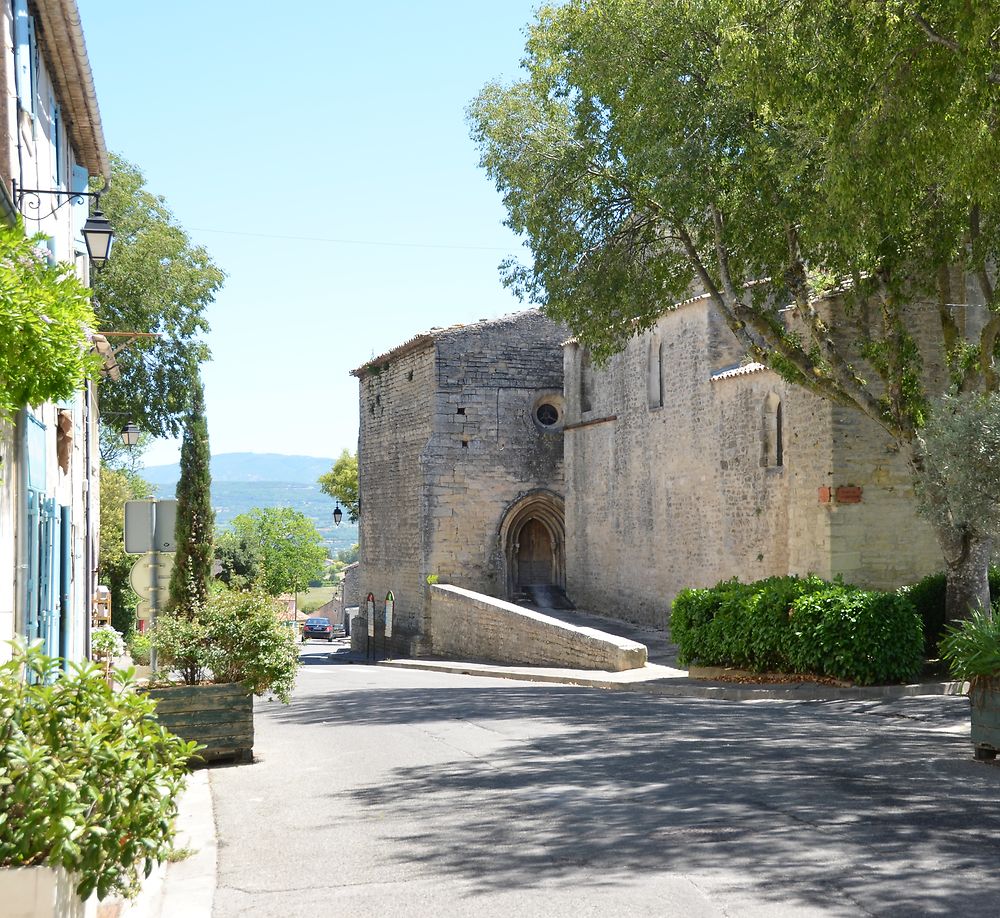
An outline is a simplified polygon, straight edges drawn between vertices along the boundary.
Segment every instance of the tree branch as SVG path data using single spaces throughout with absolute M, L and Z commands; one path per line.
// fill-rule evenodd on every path
M 953 39 L 944 36 L 937 32 L 923 16 L 917 12 L 913 12 L 910 17 L 918 24 L 929 40 L 933 43 L 945 47 L 954 52 L 961 54 L 963 53 L 961 46 Z

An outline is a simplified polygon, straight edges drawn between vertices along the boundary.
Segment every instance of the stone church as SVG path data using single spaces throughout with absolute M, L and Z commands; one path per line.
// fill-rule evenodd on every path
M 786 573 L 814 573 L 880 589 L 899 586 L 943 566 L 930 527 L 916 515 L 908 468 L 888 437 L 869 420 L 788 384 L 766 367 L 743 360 L 741 348 L 703 295 L 679 304 L 601 369 L 565 329 L 533 310 L 465 326 L 429 330 L 355 370 L 360 392 L 359 476 L 361 592 L 381 599 L 393 590 L 400 649 L 414 654 L 429 653 L 429 582 L 450 583 L 498 598 L 543 604 L 567 601 L 590 611 L 664 627 L 676 592 L 736 575 L 745 580 Z

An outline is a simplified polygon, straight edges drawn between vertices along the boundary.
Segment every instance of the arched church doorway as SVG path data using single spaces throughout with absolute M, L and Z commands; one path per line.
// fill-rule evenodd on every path
M 553 596 L 565 603 L 565 528 L 563 499 L 556 493 L 542 489 L 522 496 L 507 509 L 501 523 L 498 543 L 502 551 L 503 579 L 507 598 L 517 601 L 526 599 L 537 604 L 549 603 Z

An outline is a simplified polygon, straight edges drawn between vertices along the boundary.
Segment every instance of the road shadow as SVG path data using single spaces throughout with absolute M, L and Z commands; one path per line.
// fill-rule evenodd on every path
M 960 698 L 937 719 L 874 717 L 862 710 L 823 703 L 734 703 L 613 694 L 571 687 L 470 687 L 341 691 L 312 695 L 266 716 L 298 724 L 419 727 L 432 735 L 458 721 L 498 733 L 495 751 L 483 756 L 456 752 L 453 760 L 431 766 L 393 769 L 390 779 L 333 793 L 359 803 L 388 824 L 421 828 L 393 836 L 394 857 L 424 865 L 431 875 L 459 877 L 480 891 L 536 886 L 555 881 L 597 885 L 618 884 L 646 871 L 696 874 L 736 897 L 743 891 L 773 903 L 801 903 L 843 915 L 996 915 L 1000 910 L 1000 807 L 1000 769 L 972 762 L 968 736 L 943 732 L 968 714 Z M 529 740 L 503 722 L 530 719 Z

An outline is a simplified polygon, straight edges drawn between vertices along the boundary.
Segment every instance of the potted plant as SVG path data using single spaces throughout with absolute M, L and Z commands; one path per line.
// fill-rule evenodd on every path
M 124 655 L 126 651 L 126 645 L 121 633 L 109 625 L 102 625 L 91 632 L 91 648 L 93 659 L 102 666 L 105 678 L 110 684 L 113 679 L 113 668 L 115 660 Z
M 167 856 L 172 847 L 177 798 L 185 783 L 186 763 L 194 746 L 172 735 L 155 720 L 153 702 L 135 691 L 128 673 L 118 673 L 119 691 L 112 689 L 99 668 L 91 664 L 75 665 L 63 674 L 60 660 L 44 656 L 39 645 L 15 641 L 12 660 L 0 665 L 0 901 L 6 913 L 68 916 L 83 915 L 83 901 L 95 891 L 100 899 L 116 892 L 127 896 L 138 888 L 139 878 Z
M 288 703 L 299 661 L 294 638 L 282 625 L 275 600 L 259 590 L 244 592 L 224 590 L 213 594 L 194 616 L 166 615 L 158 619 L 150 638 L 158 656 L 159 676 L 167 676 L 148 692 L 156 702 L 159 720 L 180 736 L 205 746 L 197 755 L 204 760 L 227 757 L 250 762 L 253 748 L 253 696 L 269 693 Z
M 952 674 L 956 679 L 968 681 L 971 712 L 972 740 L 975 759 L 992 761 L 1000 750 L 1000 617 L 976 610 L 968 619 L 949 629 L 939 644 L 942 656 L 948 663 Z

